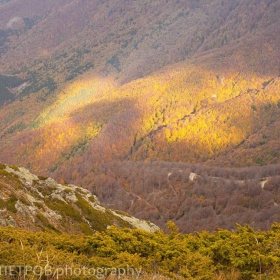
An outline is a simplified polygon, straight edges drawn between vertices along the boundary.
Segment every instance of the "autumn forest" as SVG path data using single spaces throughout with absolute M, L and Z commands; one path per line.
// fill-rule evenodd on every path
M 20 243 L 12 240 L 11 234 L 20 238 L 31 259 L 39 247 L 46 248 L 50 254 L 63 254 L 66 263 L 96 265 L 118 266 L 122 264 L 139 265 L 145 270 L 145 277 L 184 277 L 188 279 L 277 279 L 279 275 L 279 244 L 280 197 L 280 2 L 276 0 L 197 0 L 132 1 L 122 0 L 39 0 L 0 0 L 0 162 L 13 166 L 23 167 L 44 178 L 53 177 L 61 186 L 76 185 L 96 195 L 104 206 L 151 222 L 162 229 L 155 234 L 126 229 L 101 227 L 106 235 L 82 235 L 77 237 L 77 245 L 72 244 L 73 235 L 66 235 L 60 240 L 50 228 L 44 233 L 24 232 L 20 229 L 0 228 L 0 246 L 3 250 L 0 263 L 8 256 L 9 245 L 14 251 Z M 1 190 L 10 184 L 3 170 Z M 36 188 L 36 182 L 30 183 L 26 188 Z M 44 247 L 41 242 L 45 237 L 49 243 Z M 37 249 L 29 241 L 35 237 Z M 106 243 L 111 244 L 101 250 L 100 245 Z M 1 212 L 6 209 L 3 197 Z M 33 201 L 28 207 L 35 208 Z M 78 220 L 87 228 L 86 222 Z

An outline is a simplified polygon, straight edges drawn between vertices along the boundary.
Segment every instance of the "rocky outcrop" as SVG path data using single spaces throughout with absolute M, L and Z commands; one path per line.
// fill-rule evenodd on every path
M 159 229 L 156 225 L 146 221 L 138 219 L 120 211 L 115 211 L 101 205 L 97 197 L 89 191 L 74 185 L 63 185 L 58 183 L 52 179 L 34 175 L 24 168 L 20 167 L 16 167 L 0 164 L 0 226 L 12 226 L 29 230 L 48 230 L 72 233 L 81 233 L 90 234 L 96 231 L 102 231 L 113 225 L 120 227 L 138 228 L 149 232 L 153 232 Z

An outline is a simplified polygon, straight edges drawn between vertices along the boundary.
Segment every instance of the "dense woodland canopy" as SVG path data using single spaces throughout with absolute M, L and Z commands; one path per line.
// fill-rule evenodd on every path
M 280 165 L 250 168 L 229 168 L 207 167 L 200 165 L 190 165 L 182 163 L 160 162 L 153 162 L 141 162 L 135 163 L 127 162 L 103 164 L 96 173 L 93 190 L 101 200 L 111 207 L 123 210 L 139 217 L 150 220 L 163 227 L 168 220 L 173 220 L 183 232 L 189 232 L 207 230 L 214 230 L 218 228 L 234 229 L 237 222 L 243 225 L 248 223 L 255 229 L 267 230 L 273 222 L 279 221 L 280 217 L 279 201 Z

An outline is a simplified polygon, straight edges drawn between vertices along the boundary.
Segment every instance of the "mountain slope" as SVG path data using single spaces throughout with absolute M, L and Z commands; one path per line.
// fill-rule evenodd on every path
M 25 1 L 13 0 L 0 6 L 0 71 L 3 75 L 0 116 L 0 160 L 28 168 L 35 173 L 53 177 L 61 183 L 74 183 L 97 193 L 102 203 L 108 203 L 142 217 L 145 213 L 137 203 L 131 209 L 123 190 L 136 184 L 127 181 L 117 167 L 107 168 L 111 162 L 120 162 L 121 167 L 129 163 L 132 174 L 145 177 L 145 172 L 138 167 L 138 162 L 166 161 L 175 167 L 178 162 L 234 167 L 273 164 L 279 163 L 280 112 L 279 47 L 280 43 L 279 26 L 280 2 L 272 0 L 176 1 L 155 2 L 141 1 L 76 1 L 64 0 L 43 2 L 32 0 Z M 168 217 L 168 211 L 163 208 L 158 211 L 156 201 L 145 200 L 152 205 L 151 217 L 163 223 Z M 142 182 L 133 201 L 146 196 L 145 183 Z M 14 78 L 18 84 L 8 86 L 5 77 Z M 175 200 L 171 203 L 178 210 Z M 161 178 L 166 181 L 167 173 Z M 152 181 L 148 188 L 157 183 Z M 172 214 L 172 220 L 179 217 Z M 259 191 L 259 181 L 255 187 Z
M 5 44 L 5 53 L 1 58 L 2 72 L 17 73 L 22 79 L 21 90 L 12 98 L 14 102 L 1 109 L 1 146 L 4 153 L 0 158 L 14 164 L 24 165 L 36 172 L 48 174 L 62 166 L 63 173 L 69 166 L 69 158 L 75 164 L 81 156 L 85 162 L 96 158 L 93 163 L 118 159 L 149 160 L 155 158 L 162 160 L 179 160 L 191 162 L 203 162 L 221 155 L 219 165 L 228 153 L 236 158 L 230 165 L 258 164 L 270 148 L 272 156 L 263 160 L 261 164 L 278 162 L 278 146 L 273 144 L 277 134 L 273 136 L 269 124 L 276 121 L 279 87 L 279 1 L 238 1 L 233 5 L 230 1 L 194 2 L 169 1 L 161 8 L 155 3 L 137 5 L 124 2 L 108 5 L 97 1 L 63 1 L 35 7 L 34 13 L 38 15 L 38 21 L 29 29 L 12 26 L 8 28 L 5 24 L 14 17 L 24 18 L 30 16 L 27 8 L 34 4 L 31 0 L 22 6 L 15 0 L 2 6 L 2 27 L 5 32 L 18 32 L 18 36 L 10 38 Z M 260 155 L 256 159 L 246 147 L 245 149 L 253 160 L 245 161 L 233 150 L 261 129 L 268 145 L 257 145 Z M 121 85 L 121 76 L 128 80 L 130 75 L 139 76 L 138 71 L 124 70 L 131 65 L 138 68 L 137 58 L 142 52 L 149 56 L 143 65 L 152 72 L 166 64 L 170 66 L 147 77 Z M 122 50 L 122 43 L 128 35 L 132 44 L 136 39 L 129 33 L 130 29 L 137 30 L 136 36 L 144 36 L 142 47 L 127 50 L 129 57 L 121 58 L 109 50 Z M 174 44 L 183 50 L 189 45 L 188 40 L 196 42 L 190 54 L 170 60 L 169 52 L 175 55 Z M 205 32 L 204 40 L 200 45 L 192 38 Z M 48 162 L 41 160 L 51 152 L 53 158 Z M 110 30 L 113 38 L 110 44 L 105 40 Z M 112 20 L 99 21 L 102 16 L 104 12 Z M 131 18 L 138 20 L 131 26 L 126 20 Z M 46 55 L 36 54 L 43 50 L 40 44 L 44 44 Z M 262 143 L 262 135 L 256 134 L 257 142 Z M 141 27 L 153 14 L 154 20 Z M 151 47 L 155 42 L 163 46 L 155 49 Z M 158 26 L 161 17 L 166 26 Z M 186 10 L 187 15 L 174 16 Z M 95 52 L 93 44 L 102 49 Z M 172 63 L 187 58 L 184 62 L 177 64 Z M 220 37 L 227 37 L 222 45 Z M 21 65 L 13 65 L 13 58 Z M 178 40 L 187 40 L 181 46 Z M 117 74 L 114 69 L 123 66 Z M 75 10 L 75 21 L 71 16 Z M 87 50 L 80 50 L 88 44 Z M 158 36 L 152 37 L 154 30 Z M 168 38 L 167 33 L 176 38 Z M 67 175 L 60 178 L 71 179 Z M 10 147 L 20 146 L 19 150 Z M 48 40 L 48 34 L 54 38 Z M 97 155 L 101 149 L 103 155 Z M 123 10 L 116 8 L 124 6 Z
M 0 164 L 0 182 L 1 192 L 0 205 L 1 211 L 0 224 L 3 226 L 11 225 L 18 228 L 35 231 L 42 230 L 49 230 L 66 232 L 71 233 L 81 233 L 90 234 L 96 231 L 102 231 L 113 225 L 120 227 L 139 228 L 151 232 L 155 231 L 158 227 L 145 221 L 139 220 L 123 212 L 117 212 L 104 207 L 100 204 L 97 198 L 88 191 L 73 185 L 60 185 L 52 179 L 34 175 L 24 168 L 11 167 L 3 164 Z
M 47 88 L 49 79 L 59 82 L 72 79 L 81 73 L 93 68 L 106 75 L 110 74 L 118 77 L 121 84 L 132 79 L 147 75 L 163 67 L 196 55 L 200 55 L 206 51 L 211 51 L 224 46 L 226 47 L 254 36 L 259 36 L 268 29 L 276 31 L 279 26 L 279 2 L 274 0 L 218 1 L 175 1 L 155 2 L 143 1 L 139 3 L 121 0 L 106 2 L 96 0 L 92 1 L 72 1 L 66 0 L 50 1 L 46 4 L 42 1 L 28 0 L 24 4 L 18 0 L 14 0 L 1 7 L 0 12 L 1 16 L 0 27 L 6 40 L 3 44 L 3 50 L 4 54 L 1 58 L 1 72 L 22 71 L 34 79 L 33 84 L 26 93 L 37 92 L 39 87 L 35 83 Z M 261 43 L 266 42 L 261 39 Z
M 174 162 L 162 162 L 158 161 L 148 162 L 128 162 L 114 162 L 102 164 L 96 174 L 93 190 L 101 200 L 114 205 L 114 208 L 121 209 L 143 219 L 149 219 L 163 228 L 167 221 L 172 220 L 182 232 L 192 232 L 206 230 L 214 231 L 218 228 L 235 229 L 237 223 L 242 225 L 249 224 L 256 229 L 266 229 L 280 218 L 279 193 L 280 168 L 279 164 L 260 167 L 232 168 L 213 167 Z

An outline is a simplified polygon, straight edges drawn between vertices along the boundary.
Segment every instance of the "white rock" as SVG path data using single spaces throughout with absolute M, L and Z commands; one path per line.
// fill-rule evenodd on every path
M 197 174 L 192 172 L 191 174 L 190 172 L 189 179 L 190 181 L 194 181 L 197 177 Z

